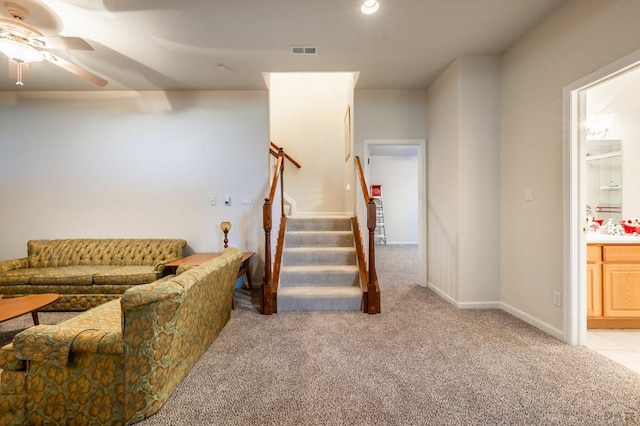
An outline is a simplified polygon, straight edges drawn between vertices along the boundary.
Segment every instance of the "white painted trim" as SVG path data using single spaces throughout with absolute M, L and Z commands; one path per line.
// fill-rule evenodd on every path
M 458 302 L 457 307 L 464 310 L 471 309 L 502 309 L 502 302 L 498 301 L 487 301 L 483 302 Z
M 525 322 L 556 338 L 560 340 L 565 341 L 565 336 L 562 330 L 560 330 L 544 322 L 539 320 L 520 310 L 510 305 L 505 303 L 501 303 L 501 309 L 508 313 Z
M 462 310 L 473 309 L 502 309 L 502 302 L 498 301 L 474 302 L 459 302 L 440 290 L 439 288 L 435 287 L 432 283 L 428 283 L 427 287 L 435 293 L 444 300 L 453 305 L 457 308 Z
M 584 174 L 586 160 L 582 152 L 583 148 L 581 142 L 584 138 L 579 125 L 579 118 L 581 103 L 584 99 L 584 90 L 608 79 L 626 72 L 640 65 L 640 50 L 607 65 L 563 88 L 563 114 L 564 124 L 563 157 L 563 254 L 564 264 L 563 285 L 565 302 L 564 307 L 564 327 L 563 340 L 572 346 L 583 345 L 586 341 L 587 332 L 586 323 L 586 289 L 583 284 L 586 280 L 586 242 L 584 233 L 582 232 L 585 207 L 581 178 Z
M 414 145 L 418 146 L 418 214 L 419 280 L 420 283 L 427 283 L 428 275 L 427 265 L 428 265 L 427 206 L 427 157 L 426 139 L 365 139 L 363 146 L 363 171 L 367 182 L 369 175 L 369 165 L 367 159 L 370 155 L 369 145 Z M 428 286 L 428 284 L 421 284 L 421 286 Z
M 457 303 L 455 299 L 454 299 L 450 296 L 434 285 L 430 282 L 427 283 L 427 287 L 431 290 L 444 300 L 457 307 Z
M 556 338 L 565 341 L 565 334 L 560 330 L 546 323 L 541 321 L 522 311 L 508 304 L 499 301 L 493 302 L 458 302 L 440 290 L 431 283 L 428 283 L 428 288 L 431 290 L 444 300 L 453 305 L 459 309 L 500 309 L 529 324 Z

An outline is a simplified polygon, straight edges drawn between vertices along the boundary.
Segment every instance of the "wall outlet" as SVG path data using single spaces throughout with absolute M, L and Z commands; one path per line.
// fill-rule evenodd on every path
M 253 200 L 252 197 L 242 197 L 241 202 L 242 205 L 251 205 L 253 204 Z
M 559 307 L 563 306 L 562 305 L 562 293 L 558 291 L 554 291 L 553 294 L 553 304 Z
M 217 204 L 217 197 L 215 196 L 211 196 L 210 199 L 210 206 L 216 206 Z

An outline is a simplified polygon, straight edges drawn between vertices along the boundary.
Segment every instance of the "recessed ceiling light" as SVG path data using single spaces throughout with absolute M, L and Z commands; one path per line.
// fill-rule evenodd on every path
M 373 14 L 377 12 L 380 6 L 377 0 L 366 0 L 362 6 L 361 8 L 361 12 L 366 15 Z

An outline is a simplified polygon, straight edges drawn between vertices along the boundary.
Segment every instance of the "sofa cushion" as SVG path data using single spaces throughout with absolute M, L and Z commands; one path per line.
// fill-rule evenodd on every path
M 66 267 L 46 268 L 32 268 L 38 273 L 30 275 L 29 284 L 36 285 L 59 285 L 63 284 L 68 285 L 89 285 L 93 283 L 93 271 L 89 268 L 78 266 L 70 266 Z
M 154 266 L 100 266 L 93 276 L 93 284 L 124 284 L 133 285 L 144 284 L 152 282 L 159 278 L 159 274 L 154 271 Z
M 29 284 L 30 277 L 38 274 L 38 270 L 29 268 L 30 269 L 19 269 L 4 271 L 0 271 L 0 285 L 21 285 Z

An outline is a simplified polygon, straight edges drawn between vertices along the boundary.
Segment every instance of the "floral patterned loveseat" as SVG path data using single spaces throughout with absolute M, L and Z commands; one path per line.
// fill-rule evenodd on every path
M 136 286 L 125 291 L 120 300 L 113 300 L 56 325 L 42 325 L 31 327 L 16 335 L 12 343 L 0 348 L 0 425 L 43 425 L 56 424 L 79 425 L 125 425 L 153 415 L 160 408 L 199 358 L 210 345 L 230 318 L 236 276 L 243 253 L 235 248 L 227 248 L 221 257 L 173 276 L 168 276 L 150 284 Z
M 186 241 L 181 239 L 57 239 L 55 240 L 31 240 L 27 242 L 27 258 L 0 261 L 0 294 L 7 296 L 44 293 L 56 293 L 61 295 L 55 302 L 43 309 L 53 311 L 82 311 L 120 297 L 130 287 L 155 281 L 163 275 L 163 269 L 165 264 L 182 257 Z

